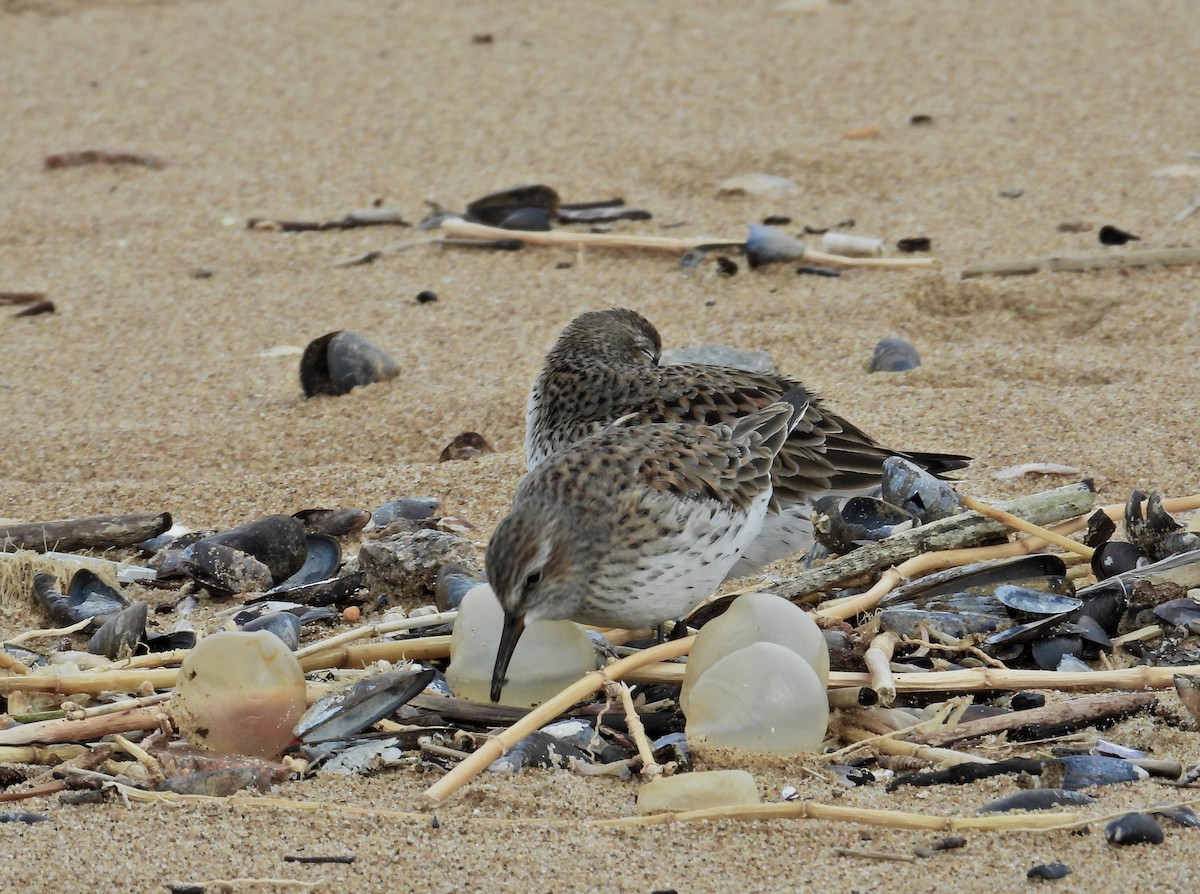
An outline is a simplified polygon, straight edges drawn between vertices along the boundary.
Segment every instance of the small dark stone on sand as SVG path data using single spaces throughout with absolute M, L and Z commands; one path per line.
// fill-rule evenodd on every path
M 1007 199 L 1017 199 L 1024 195 L 1024 189 L 1018 188 L 1013 188 L 999 191 L 999 197 Z
M 933 118 L 927 114 L 916 114 L 911 116 L 910 121 L 910 125 L 915 126 L 929 126 L 933 124 Z
M 1161 827 L 1153 817 L 1143 813 L 1131 812 L 1116 818 L 1105 826 L 1105 837 L 1108 842 L 1115 845 L 1128 845 L 1144 843 L 1161 844 L 1164 840 L 1164 834 Z
M 785 215 L 770 215 L 762 219 L 762 224 L 769 226 L 784 226 L 789 225 L 792 221 L 792 217 Z
M 1053 862 L 1055 863 L 1040 864 L 1033 867 L 1027 872 L 1027 878 L 1033 879 L 1050 880 L 1055 880 L 1060 879 L 1071 873 L 1071 868 L 1060 862 Z
M 494 43 L 494 36 L 490 33 L 478 33 L 473 35 L 472 36 L 472 43 L 478 45 L 486 45 Z
M 803 275 L 811 275 L 834 278 L 841 276 L 841 271 L 837 269 L 814 265 L 803 265 L 797 268 L 797 273 Z
M 1010 701 L 1010 707 L 1015 711 L 1026 710 L 1043 707 L 1046 703 L 1046 699 L 1044 693 L 1034 692 L 1019 692 L 1014 695 Z
M 206 279 L 211 278 L 214 274 L 211 269 L 203 267 L 193 268 L 190 274 L 193 279 Z
M 926 252 L 931 250 L 931 239 L 928 237 L 909 237 L 898 240 L 897 245 L 897 249 L 902 252 L 910 253 L 917 252 Z
M 739 268 L 736 262 L 724 256 L 718 256 L 715 260 L 718 273 L 727 276 L 733 276 L 738 272 Z
M 417 294 L 416 301 L 421 304 L 435 302 L 438 300 L 438 295 L 433 290 L 424 290 Z
M 1105 245 L 1123 245 L 1131 241 L 1140 241 L 1140 237 L 1111 225 L 1106 225 L 1100 228 L 1098 236 L 1101 243 Z

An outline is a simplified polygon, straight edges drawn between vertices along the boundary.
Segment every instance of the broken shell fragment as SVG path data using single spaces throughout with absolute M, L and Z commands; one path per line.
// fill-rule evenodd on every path
M 917 518 L 900 508 L 875 497 L 865 496 L 848 497 L 827 496 L 816 500 L 812 514 L 813 533 L 816 539 L 835 554 L 844 554 L 868 543 L 877 541 L 917 526 Z
M 771 642 L 758 642 L 719 658 L 691 686 L 688 700 L 686 730 L 689 740 L 699 736 L 712 744 L 757 752 L 789 755 L 817 751 L 824 739 L 828 724 L 829 709 L 826 688 L 810 664 L 790 648 Z
M 919 353 L 912 345 L 902 339 L 894 337 L 889 337 L 880 340 L 875 346 L 869 365 L 869 372 L 901 372 L 915 369 L 921 365 Z
M 438 462 L 459 461 L 474 458 L 495 452 L 484 436 L 474 431 L 467 431 L 456 435 L 439 454 Z
M 1133 569 L 1143 557 L 1137 547 L 1130 543 L 1110 540 L 1102 544 L 1096 548 L 1091 560 L 1091 567 L 1097 579 L 1102 580 Z
M 546 700 L 596 668 L 596 658 L 591 642 L 580 626 L 570 621 L 537 621 L 527 624 L 513 654 L 499 703 L 507 706 L 530 707 Z M 482 702 L 490 702 L 490 690 L 503 621 L 503 611 L 490 586 L 479 583 L 463 597 L 453 631 L 446 679 L 456 696 Z
M 87 619 L 100 619 L 120 611 L 130 604 L 120 593 L 88 569 L 80 569 L 72 577 L 65 596 L 58 588 L 57 580 L 54 575 L 42 573 L 35 574 L 33 580 L 34 593 L 51 619 L 62 625 L 71 625 Z
M 548 220 L 555 215 L 560 204 L 560 197 L 554 189 L 542 184 L 529 184 L 506 189 L 487 194 L 470 202 L 466 209 L 468 219 L 492 226 L 503 226 L 505 221 L 522 211 L 539 210 L 545 215 L 548 224 L 543 229 L 549 229 Z M 530 227 L 514 226 L 510 225 L 509 229 L 533 229 Z
M 306 550 L 302 566 L 273 589 L 280 592 L 326 580 L 336 575 L 341 563 L 341 551 L 339 543 L 334 537 L 324 534 L 306 534 L 305 539 Z
M 951 516 L 963 511 L 961 497 L 948 482 L 936 477 L 911 461 L 898 456 L 893 456 L 886 459 L 883 464 L 881 499 L 915 516 L 924 524 Z
M 182 662 L 170 703 L 170 712 L 179 731 L 194 745 L 222 752 L 276 758 L 293 739 L 293 728 L 305 709 L 305 679 L 298 660 L 275 635 L 265 632 L 222 631 L 202 639 Z
M 803 242 L 773 227 L 751 224 L 749 228 L 749 235 L 743 246 L 751 268 L 770 263 L 796 260 L 802 257 L 805 251 L 805 246 Z
M 758 788 L 752 776 L 744 770 L 710 770 L 657 778 L 641 786 L 637 796 L 637 811 L 639 815 L 682 812 L 717 807 L 728 807 L 761 803 Z
M 291 612 L 283 611 L 266 614 L 254 618 L 243 625 L 242 630 L 246 632 L 265 631 L 275 635 L 291 651 L 296 651 L 299 645 L 301 630 L 301 621 L 299 617 Z
M 1177 674 L 1173 678 L 1174 687 L 1181 703 L 1190 714 L 1195 722 L 1200 723 L 1200 676 L 1194 675 L 1181 675 Z
M 307 345 L 300 362 L 300 380 L 305 396 L 310 398 L 319 395 L 339 396 L 347 393 L 357 386 L 388 380 L 398 375 L 400 368 L 391 356 L 356 333 L 338 329 L 316 339 Z
M 371 519 L 371 513 L 361 509 L 345 508 L 347 509 L 307 509 L 292 514 L 303 523 L 307 532 L 335 537 L 343 537 L 361 531 Z
M 1128 845 L 1145 843 L 1154 844 L 1162 844 L 1165 838 L 1162 828 L 1153 817 L 1145 813 L 1131 812 L 1118 817 L 1107 824 L 1104 831 L 1105 839 L 1110 843 L 1116 845 Z

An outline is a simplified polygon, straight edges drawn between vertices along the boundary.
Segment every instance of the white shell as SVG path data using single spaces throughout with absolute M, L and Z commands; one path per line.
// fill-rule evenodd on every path
M 688 706 L 686 732 L 689 740 L 699 737 L 712 744 L 755 752 L 789 755 L 818 751 L 827 731 L 829 711 L 826 689 L 808 662 L 789 649 L 774 643 L 759 642 L 727 655 L 712 665 L 692 687 Z
M 701 628 L 689 655 L 680 697 L 680 706 L 687 712 L 691 688 L 708 667 L 726 655 L 756 642 L 773 642 L 794 651 L 810 664 L 823 685 L 827 685 L 829 670 L 828 648 L 820 628 L 805 611 L 784 598 L 764 593 L 746 593 L 734 600 L 725 613 Z
M 595 652 L 587 635 L 579 625 L 570 621 L 535 621 L 527 624 L 515 650 L 507 672 L 507 682 L 502 691 L 500 704 L 528 708 L 543 702 L 596 668 Z M 450 663 L 445 677 L 456 696 L 482 702 L 491 702 L 489 693 L 503 619 L 503 611 L 490 586 L 482 583 L 466 593 L 460 605 L 451 640 Z
M 294 727 L 305 710 L 305 680 L 299 661 L 277 636 L 269 632 L 222 631 L 202 639 L 182 662 L 170 703 L 170 713 L 179 731 L 194 745 L 227 753 L 276 758 L 292 740 Z

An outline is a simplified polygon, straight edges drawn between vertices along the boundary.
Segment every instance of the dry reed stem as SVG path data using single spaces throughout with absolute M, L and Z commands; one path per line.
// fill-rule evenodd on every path
M 621 679 L 634 670 L 647 664 L 687 655 L 696 637 L 692 636 L 658 645 L 612 663 L 600 670 L 591 672 L 533 710 L 512 726 L 487 740 L 483 745 L 426 791 L 423 797 L 438 804 L 471 781 L 524 737 L 552 720 L 576 703 L 598 691 L 607 683 Z
M 442 221 L 441 228 L 450 237 L 488 240 L 519 241 L 529 245 L 548 246 L 569 246 L 626 249 L 647 249 L 682 253 L 705 246 L 736 248 L 744 245 L 744 240 L 718 239 L 707 237 L 672 237 L 591 233 L 563 231 L 528 231 L 503 229 L 452 218 Z M 935 269 L 940 263 L 933 258 L 864 258 L 836 255 L 805 248 L 801 256 L 793 260 L 812 263 L 848 267 L 871 267 L 883 269 Z
M 1093 557 L 1094 549 L 1032 522 L 1027 521 L 1009 512 L 989 505 L 973 497 L 961 496 L 962 504 L 966 507 L 1014 529 L 1038 537 L 1047 542 L 1079 555 L 1089 560 Z
M 110 734 L 142 730 L 159 729 L 161 710 L 142 708 L 136 710 L 78 720 L 61 719 L 32 722 L 0 731 L 0 745 L 21 745 L 78 742 L 94 740 Z
M 653 749 L 646 735 L 644 727 L 637 712 L 629 686 L 623 680 L 614 684 L 619 694 L 625 713 L 625 720 L 628 731 L 636 746 L 641 763 L 641 776 L 646 777 L 656 777 L 663 774 L 663 768 L 654 760 Z
M 887 706 L 894 701 L 896 694 L 895 684 L 890 665 L 899 638 L 895 633 L 887 632 L 874 636 L 864 656 L 864 660 L 871 678 L 871 687 L 877 693 L 880 705 Z
M 458 611 L 450 611 L 362 626 L 311 644 L 294 653 L 298 659 L 302 660 L 312 655 L 336 648 L 355 641 L 373 636 L 380 636 L 426 626 L 433 626 L 455 620 Z

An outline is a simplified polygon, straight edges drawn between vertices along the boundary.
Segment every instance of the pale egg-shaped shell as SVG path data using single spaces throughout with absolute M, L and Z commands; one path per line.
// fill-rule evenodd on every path
M 637 811 L 639 815 L 662 813 L 675 813 L 701 809 L 759 804 L 761 800 L 757 786 L 751 774 L 743 770 L 732 769 L 693 772 L 659 777 L 641 786 L 637 796 Z
M 508 681 L 502 690 L 500 704 L 519 707 L 529 707 L 543 702 L 596 668 L 595 652 L 587 635 L 579 625 L 569 621 L 538 621 L 527 624 L 516 647 L 506 675 Z M 454 627 L 451 642 L 450 664 L 446 672 L 446 679 L 456 696 L 482 702 L 490 702 L 489 692 L 503 621 L 503 611 L 489 584 L 480 584 L 464 595 Z
M 701 628 L 689 655 L 680 697 L 680 705 L 686 712 L 691 688 L 708 667 L 728 654 L 756 642 L 771 642 L 793 650 L 810 664 L 823 684 L 827 684 L 829 671 L 828 647 L 821 630 L 807 612 L 782 597 L 758 592 L 744 594 L 735 599 L 725 613 Z
M 786 647 L 771 642 L 759 642 L 729 654 L 710 666 L 693 685 L 686 714 L 686 732 L 689 740 L 699 737 L 712 744 L 754 752 L 790 755 L 817 751 L 824 739 L 828 725 L 829 709 L 826 688 L 808 662 Z
M 305 710 L 305 679 L 298 659 L 279 638 L 271 632 L 222 631 L 202 639 L 189 653 L 180 666 L 169 709 L 179 731 L 194 745 L 221 752 L 276 758 L 292 740 L 294 727 Z

